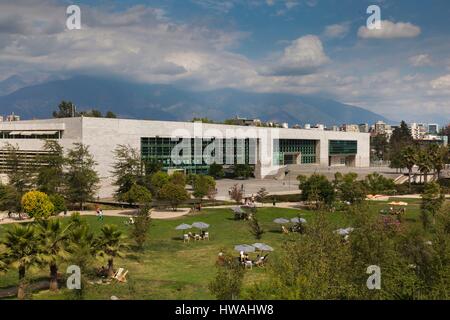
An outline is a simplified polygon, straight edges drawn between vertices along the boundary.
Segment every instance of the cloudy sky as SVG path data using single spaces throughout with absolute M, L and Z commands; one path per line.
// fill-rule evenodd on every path
M 111 76 L 149 83 L 167 83 L 195 90 L 205 90 L 228 87 L 257 92 L 283 92 L 320 95 L 363 107 L 394 120 L 449 122 L 450 115 L 450 1 L 445 0 L 243 0 L 103 0 L 0 0 L 0 81 L 16 74 L 32 82 L 48 78 L 69 77 L 76 74 Z M 67 30 L 66 25 L 66 9 L 71 3 L 81 7 L 81 30 Z M 376 3 L 381 8 L 382 30 L 366 29 L 367 7 Z

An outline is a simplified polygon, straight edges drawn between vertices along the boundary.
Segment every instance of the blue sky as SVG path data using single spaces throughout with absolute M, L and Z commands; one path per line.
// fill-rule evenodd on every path
M 205 90 L 229 87 L 258 92 L 287 92 L 297 94 L 314 94 L 361 106 L 395 120 L 447 122 L 450 117 L 450 2 L 446 0 L 419 1 L 415 0 L 222 0 L 121 0 L 72 1 L 58 0 L 18 0 L 0 3 L 0 80 L 16 74 L 34 81 L 77 74 L 89 74 L 115 76 L 146 83 L 167 83 L 196 90 Z M 69 31 L 65 27 L 65 8 L 70 4 L 80 5 L 82 29 Z M 365 27 L 368 16 L 365 9 L 373 3 L 381 7 L 382 31 L 374 32 Z

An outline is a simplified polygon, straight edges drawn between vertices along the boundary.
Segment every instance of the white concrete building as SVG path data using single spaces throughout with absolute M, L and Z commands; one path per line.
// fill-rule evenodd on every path
M 210 163 L 217 162 L 227 166 L 237 163 L 249 164 L 255 166 L 255 176 L 260 179 L 276 174 L 287 166 L 343 166 L 368 167 L 370 163 L 370 143 L 369 134 L 320 130 L 273 128 L 180 122 L 98 118 L 80 117 L 72 118 L 4 122 L 0 123 L 0 166 L 4 161 L 5 151 L 4 144 L 10 143 L 19 147 L 21 151 L 32 157 L 42 152 L 42 147 L 46 139 L 56 139 L 66 150 L 77 142 L 87 144 L 97 163 L 97 170 L 101 180 L 100 197 L 110 197 L 114 190 L 112 184 L 113 178 L 111 172 L 114 161 L 113 150 L 119 145 L 129 145 L 138 150 L 144 160 L 161 162 L 165 170 L 181 169 L 190 172 L 206 172 Z

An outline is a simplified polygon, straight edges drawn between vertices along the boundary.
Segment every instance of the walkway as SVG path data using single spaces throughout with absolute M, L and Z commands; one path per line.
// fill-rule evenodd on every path
M 180 217 L 186 215 L 190 212 L 190 208 L 180 208 L 176 211 L 169 210 L 167 211 L 155 210 L 151 210 L 151 219 L 171 219 Z M 103 212 L 104 216 L 117 217 L 122 217 L 126 218 L 132 216 L 136 213 L 136 209 L 128 209 L 124 210 L 104 210 Z M 0 222 L 0 225 L 5 224 L 20 223 L 24 223 L 31 222 L 35 219 L 29 219 L 19 220 L 7 218 L 3 218 Z M 70 211 L 66 213 L 68 218 L 72 213 L 76 212 L 80 212 L 80 216 L 95 216 L 97 215 L 96 211 L 93 210 L 89 211 Z M 63 213 L 62 213 L 57 216 L 61 217 L 65 217 Z

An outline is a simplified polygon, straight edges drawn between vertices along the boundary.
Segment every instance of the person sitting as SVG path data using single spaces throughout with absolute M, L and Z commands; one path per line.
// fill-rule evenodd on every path
M 241 263 L 245 263 L 245 256 L 243 251 L 240 251 L 240 261 Z
M 219 252 L 217 260 L 217 265 L 222 266 L 225 264 L 225 258 L 223 252 Z

